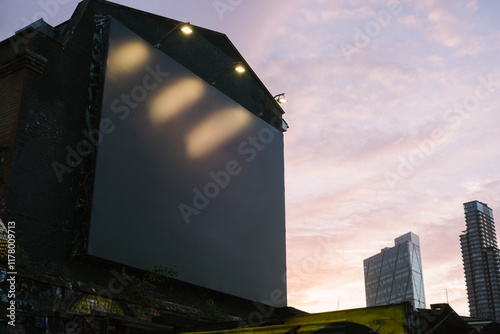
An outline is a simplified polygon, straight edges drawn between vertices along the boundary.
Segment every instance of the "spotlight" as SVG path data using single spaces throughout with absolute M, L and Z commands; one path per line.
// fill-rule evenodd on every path
M 193 31 L 190 25 L 189 24 L 190 23 L 185 24 L 181 29 L 181 31 L 185 34 L 191 34 Z
M 274 96 L 274 99 L 281 104 L 288 102 L 288 100 L 286 98 L 284 93 L 280 93 L 282 94 L 278 94 Z
M 217 80 L 225 73 L 230 69 L 232 68 L 239 74 L 241 74 L 245 72 L 246 70 L 244 66 L 240 63 L 238 62 L 230 64 L 225 70 L 224 70 L 215 77 L 215 78 L 211 83 L 213 86 Z
M 180 29 L 184 34 L 188 35 L 192 33 L 193 31 L 189 22 L 186 23 L 180 23 L 178 24 L 160 39 L 154 46 L 155 48 L 159 48 L 161 46 L 160 42 L 162 41 L 169 35 L 174 31 L 181 26 L 183 27 Z

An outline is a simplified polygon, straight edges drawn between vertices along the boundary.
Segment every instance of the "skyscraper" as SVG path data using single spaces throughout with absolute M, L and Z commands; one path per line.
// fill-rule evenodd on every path
M 467 228 L 460 237 L 469 305 L 470 315 L 474 317 L 493 319 L 497 320 L 500 319 L 500 253 L 497 245 L 495 228 L 492 211 L 486 204 L 478 201 L 464 203 L 464 208 Z
M 413 233 L 410 232 L 395 239 L 395 246 L 391 248 L 387 247 L 382 249 L 380 253 L 364 260 L 364 269 L 366 301 L 368 307 L 373 306 L 384 305 L 406 301 L 411 302 L 414 308 L 425 308 L 425 299 L 423 283 L 422 267 L 420 251 L 419 237 Z

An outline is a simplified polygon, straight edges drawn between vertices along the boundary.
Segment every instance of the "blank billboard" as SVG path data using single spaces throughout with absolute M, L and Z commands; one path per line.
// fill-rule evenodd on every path
M 276 306 L 286 305 L 285 258 L 285 228 L 283 135 L 271 126 L 115 20 L 111 20 L 109 44 L 100 125 L 98 143 L 88 249 L 88 254 L 143 269 L 159 265 L 177 268 L 180 280 L 252 300 L 268 302 L 276 293 L 285 295 Z

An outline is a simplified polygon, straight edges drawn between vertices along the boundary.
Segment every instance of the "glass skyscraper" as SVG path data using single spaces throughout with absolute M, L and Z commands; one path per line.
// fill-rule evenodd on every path
M 420 251 L 419 237 L 413 233 L 410 232 L 395 239 L 395 246 L 382 249 L 380 253 L 364 260 L 364 270 L 366 301 L 367 307 L 397 303 L 405 301 L 411 302 L 414 308 L 425 308 L 425 298 L 423 282 L 422 265 Z
M 473 317 L 500 320 L 500 254 L 497 244 L 495 228 L 492 211 L 486 204 L 478 201 L 473 201 L 464 204 L 465 217 L 467 230 L 463 231 L 460 237 L 469 306 L 470 315 Z

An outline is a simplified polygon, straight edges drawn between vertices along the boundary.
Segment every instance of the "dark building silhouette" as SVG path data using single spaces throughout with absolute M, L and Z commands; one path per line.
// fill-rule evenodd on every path
M 181 22 L 101 0 L 85 0 L 80 3 L 69 20 L 53 28 L 41 19 L 0 43 L 0 217 L 4 223 L 15 221 L 18 281 L 18 312 L 26 317 L 44 315 L 47 329 L 64 327 L 74 314 L 101 314 L 92 318 L 94 325 L 124 330 L 128 328 L 169 328 L 218 320 L 248 321 L 246 317 L 254 311 L 264 319 L 280 313 L 267 310 L 286 306 L 283 134 L 287 127 L 282 108 L 224 34 L 194 26 L 190 35 L 184 35 Z M 172 275 L 165 283 L 156 279 L 159 272 Z M 235 66 L 242 66 L 244 73 L 234 72 Z
M 467 229 L 463 231 L 460 237 L 470 313 L 471 317 L 500 320 L 500 261 L 492 210 L 487 204 L 475 201 L 464 203 L 465 216 Z

